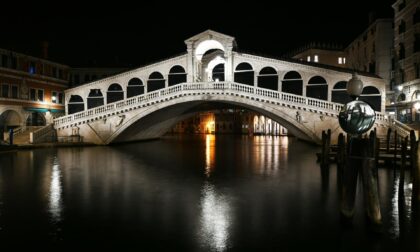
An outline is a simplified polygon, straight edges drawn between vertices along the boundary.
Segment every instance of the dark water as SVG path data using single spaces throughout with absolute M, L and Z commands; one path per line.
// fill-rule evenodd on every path
M 407 198 L 398 200 L 398 174 L 394 176 L 393 170 L 379 170 L 381 206 L 384 222 L 381 232 L 373 232 L 365 218 L 360 187 L 358 191 L 356 215 L 351 226 L 342 224 L 339 217 L 335 167 L 331 166 L 329 173 L 322 173 L 316 162 L 315 152 L 318 148 L 306 143 L 283 137 L 247 137 L 206 135 L 194 137 L 169 137 L 164 140 L 106 147 L 43 149 L 0 154 L 0 251 L 14 251 L 22 247 L 72 249 L 111 249 L 117 251 L 223 251 L 227 250 L 244 251 L 398 251 L 420 251 L 420 236 L 417 210 L 412 211 L 409 193 L 411 185 L 406 183 Z

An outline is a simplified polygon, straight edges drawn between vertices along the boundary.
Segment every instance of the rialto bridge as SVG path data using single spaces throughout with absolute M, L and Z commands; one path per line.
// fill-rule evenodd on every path
M 331 129 L 335 137 L 340 131 L 337 116 L 343 104 L 350 100 L 346 92 L 346 82 L 353 76 L 349 70 L 307 63 L 281 60 L 243 53 L 237 51 L 235 38 L 209 30 L 185 40 L 188 53 L 149 65 L 70 89 L 65 92 L 66 116 L 55 119 L 54 124 L 58 136 L 81 135 L 84 141 L 101 144 L 158 138 L 166 132 L 178 122 L 191 116 L 202 104 L 211 103 L 231 104 L 255 111 L 276 121 L 287 128 L 289 132 L 302 139 L 319 143 L 322 130 Z M 379 130 L 386 129 L 390 124 L 384 113 L 385 101 L 384 81 L 378 77 L 360 74 L 365 86 L 361 98 L 371 104 L 376 111 L 375 127 Z

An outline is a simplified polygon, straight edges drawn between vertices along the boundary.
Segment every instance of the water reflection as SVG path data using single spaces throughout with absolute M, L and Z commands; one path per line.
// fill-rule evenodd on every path
M 205 173 L 208 178 L 214 168 L 215 152 L 215 135 L 209 134 L 206 135 L 205 155 L 206 160 L 205 165 L 206 163 L 205 169 Z
M 231 224 L 230 209 L 229 205 L 228 200 L 225 196 L 217 193 L 214 186 L 207 182 L 205 183 L 202 189 L 201 208 L 201 223 L 200 238 L 203 244 L 203 245 L 211 247 L 212 250 L 218 251 L 222 251 L 226 250 L 229 237 L 229 228 Z
M 407 226 L 411 221 L 412 211 L 411 207 L 412 199 L 412 183 L 402 182 L 400 178 L 394 180 L 393 188 L 392 203 L 392 210 L 391 214 L 392 218 L 392 226 L 390 231 L 392 235 L 396 238 L 403 236 L 408 226 Z M 401 186 L 400 183 L 405 183 Z
M 273 175 L 277 172 L 279 168 L 283 168 L 285 167 L 278 162 L 287 163 L 288 159 L 288 146 L 289 142 L 288 137 L 266 136 L 257 136 L 253 138 L 253 143 L 255 163 L 253 166 L 256 170 L 258 174 Z
M 54 222 L 58 222 L 61 220 L 62 204 L 62 195 L 61 174 L 60 169 L 57 158 L 58 157 L 54 157 L 51 176 L 51 180 L 49 192 L 49 211 Z

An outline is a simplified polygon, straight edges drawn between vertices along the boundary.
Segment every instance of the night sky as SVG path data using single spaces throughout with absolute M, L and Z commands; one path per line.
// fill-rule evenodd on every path
M 10 4 L 2 7 L 1 18 L 3 23 L 1 32 L 0 47 L 36 56 L 41 56 L 41 41 L 49 41 L 49 56 L 52 60 L 75 67 L 95 66 L 100 67 L 134 67 L 182 53 L 186 51 L 184 40 L 207 29 L 210 29 L 236 37 L 239 50 L 275 56 L 280 56 L 311 41 L 331 41 L 346 45 L 367 28 L 369 12 L 374 11 L 381 17 L 392 17 L 393 12 L 391 6 L 394 0 L 377 0 L 328 1 L 278 1 L 281 7 L 274 6 L 272 2 L 257 1 L 252 5 L 244 1 L 237 2 L 199 1 L 195 4 L 166 3 L 153 1 L 138 1 L 138 4 L 124 4 L 120 0 L 112 4 L 100 3 L 88 5 L 81 1 L 60 1 L 26 4 Z

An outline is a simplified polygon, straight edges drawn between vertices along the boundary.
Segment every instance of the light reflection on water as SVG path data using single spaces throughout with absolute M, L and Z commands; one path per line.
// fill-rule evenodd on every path
M 215 154 L 215 135 L 209 134 L 206 135 L 205 155 L 206 160 L 205 161 L 205 173 L 208 178 L 214 168 Z
M 61 220 L 62 206 L 62 194 L 61 175 L 60 166 L 59 166 L 57 157 L 54 157 L 52 168 L 51 179 L 49 191 L 49 211 L 54 222 L 58 222 Z
M 229 227 L 231 223 L 229 200 L 227 200 L 225 195 L 221 194 L 216 191 L 215 187 L 208 182 L 206 182 L 202 188 L 201 209 L 201 221 L 200 238 L 203 244 L 210 247 L 215 251 L 222 251 L 226 250 L 229 237 Z

